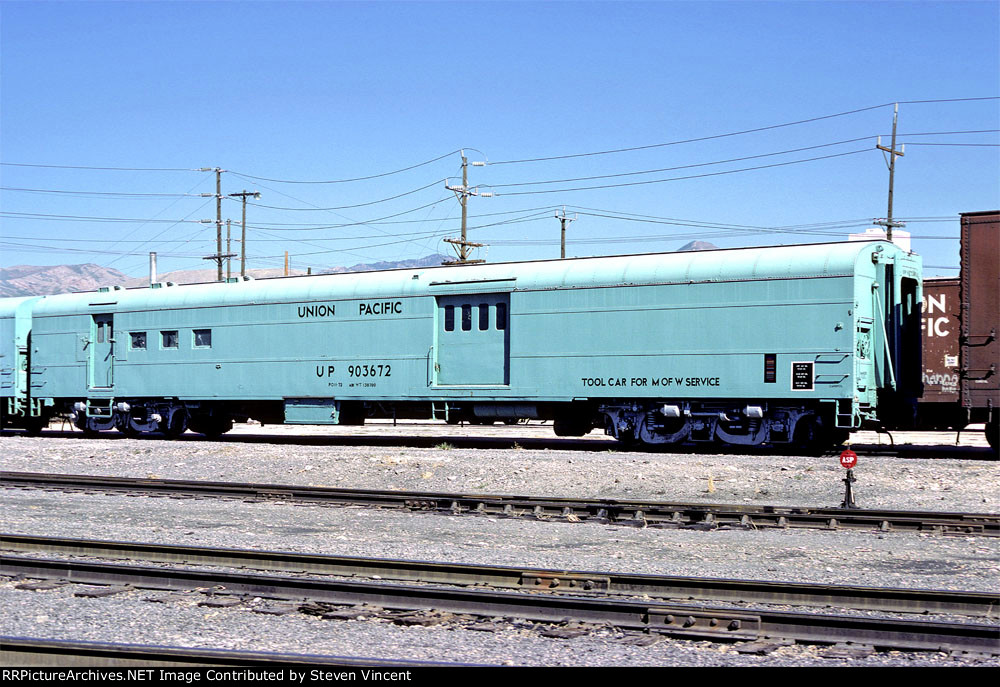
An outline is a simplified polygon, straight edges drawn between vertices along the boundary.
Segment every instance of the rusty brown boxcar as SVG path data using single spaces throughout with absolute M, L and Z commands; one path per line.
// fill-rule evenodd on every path
M 1000 432 L 1000 375 L 997 370 L 1000 354 L 997 336 L 1000 325 L 1000 211 L 961 213 L 961 229 L 960 320 L 961 324 L 960 345 L 960 406 L 968 412 L 969 422 L 986 422 L 986 435 L 991 445 L 996 451 Z
M 923 393 L 918 409 L 920 426 L 937 429 L 956 428 L 964 427 L 968 421 L 966 413 L 960 404 L 960 326 L 959 321 L 960 307 L 959 278 L 928 278 L 923 281 L 922 320 L 922 371 Z
M 926 278 L 923 283 L 922 320 L 922 371 L 923 393 L 918 404 L 917 417 L 919 427 L 934 429 L 961 429 L 971 423 L 984 423 L 987 440 L 996 452 L 1000 435 L 1000 375 L 997 368 L 1000 363 L 1000 345 L 997 341 L 1000 316 L 1000 211 L 960 213 L 960 274 L 958 278 Z

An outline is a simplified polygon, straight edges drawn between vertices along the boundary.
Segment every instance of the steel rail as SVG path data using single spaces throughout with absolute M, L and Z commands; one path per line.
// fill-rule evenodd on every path
M 767 637 L 780 637 L 806 643 L 829 644 L 848 642 L 864 644 L 880 650 L 975 652 L 1000 655 L 1000 628 L 992 625 L 887 619 L 752 609 L 713 608 L 640 600 L 466 589 L 365 581 L 333 581 L 325 579 L 140 566 L 5 556 L 0 563 L 0 575 L 66 580 L 78 584 L 125 585 L 138 588 L 178 590 L 207 590 L 216 595 L 259 597 L 341 605 L 376 607 L 391 612 L 420 610 L 490 617 L 521 618 L 540 623 L 562 623 L 568 620 L 614 626 L 626 630 L 660 633 L 682 638 L 718 641 L 757 640 Z
M 279 572 L 390 580 L 402 582 L 442 584 L 574 594 L 640 596 L 662 599 L 833 607 L 886 612 L 963 615 L 996 618 L 1000 615 L 1000 593 L 829 585 L 751 580 L 665 576 L 643 574 L 563 570 L 337 556 L 304 553 L 61 538 L 0 533 L 0 550 L 22 553 L 44 552 L 61 555 L 188 565 L 200 565 Z
M 311 665 L 316 666 L 399 669 L 473 664 L 416 661 L 310 654 L 281 653 L 172 646 L 112 643 L 11 636 L 0 636 L 0 662 L 5 668 L 30 665 L 34 667 L 78 665 L 95 666 L 189 667 L 204 666 L 273 668 L 276 673 L 283 666 Z
M 167 495 L 178 497 L 227 497 L 235 499 L 271 499 L 333 505 L 347 505 L 512 517 L 596 522 L 645 527 L 711 529 L 722 527 L 751 529 L 772 528 L 816 528 L 833 530 L 844 528 L 888 531 L 903 531 L 1000 536 L 1000 514 L 921 511 L 881 511 L 877 510 L 724 504 L 706 504 L 474 494 L 364 490 L 253 483 L 240 483 L 32 473 L 1 471 L 0 486 L 68 490 L 87 490 Z

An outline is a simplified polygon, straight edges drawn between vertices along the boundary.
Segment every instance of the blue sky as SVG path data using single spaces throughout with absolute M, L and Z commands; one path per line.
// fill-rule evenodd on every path
M 931 275 L 958 273 L 957 213 L 1000 208 L 1000 2 L 503 2 L 217 2 L 1 2 L 0 10 L 0 266 L 93 262 L 144 275 L 150 250 L 159 251 L 160 270 L 204 268 L 215 244 L 214 205 L 215 174 L 196 169 L 222 167 L 223 194 L 256 189 L 263 196 L 247 209 L 249 267 L 279 267 L 287 250 L 293 266 L 317 268 L 450 252 L 440 238 L 459 234 L 460 206 L 444 180 L 460 180 L 460 149 L 487 166 L 469 168 L 470 183 L 495 196 L 469 199 L 469 239 L 490 245 L 477 256 L 494 261 L 559 257 L 559 225 L 554 213 L 565 205 L 569 216 L 569 256 L 674 250 L 694 238 L 726 247 L 837 240 L 886 214 L 888 171 L 874 137 L 888 144 L 895 101 L 906 154 L 897 161 L 894 214 L 906 222 Z M 240 220 L 240 203 L 226 199 L 222 219 Z M 304 183 L 381 175 L 432 160 L 408 171 L 341 183 Z

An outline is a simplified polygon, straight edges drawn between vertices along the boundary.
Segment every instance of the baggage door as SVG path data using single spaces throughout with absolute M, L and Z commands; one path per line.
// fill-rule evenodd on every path
M 476 295 L 442 296 L 437 297 L 436 337 L 434 379 L 436 385 L 509 385 L 510 336 L 509 293 L 490 293 Z
M 91 337 L 89 362 L 90 372 L 89 385 L 91 389 L 109 389 L 113 387 L 114 342 L 113 333 L 113 314 L 94 314 L 93 319 Z

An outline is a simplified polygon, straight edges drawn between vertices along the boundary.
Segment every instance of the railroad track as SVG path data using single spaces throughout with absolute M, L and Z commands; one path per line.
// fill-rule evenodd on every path
M 360 506 L 440 512 L 461 515 L 482 515 L 610 524 L 644 527 L 701 529 L 736 528 L 749 529 L 782 528 L 855 529 L 889 531 L 913 531 L 946 534 L 1000 536 L 1000 514 L 921 511 L 882 511 L 878 510 L 749 505 L 673 503 L 600 499 L 573 499 L 524 496 L 364 490 L 270 484 L 240 483 L 33 473 L 2 471 L 0 475 L 0 487 L 112 493 L 180 498 L 226 498 L 242 500 L 278 500 L 342 506 Z
M 499 616 L 555 625 L 582 623 L 594 626 L 613 626 L 625 631 L 663 634 L 680 638 L 759 644 L 776 640 L 831 645 L 849 643 L 877 650 L 972 652 L 987 655 L 1000 655 L 1000 628 L 994 625 L 860 617 L 817 612 L 772 611 L 759 608 L 716 607 L 594 594 L 553 594 L 436 584 L 417 584 L 380 580 L 342 580 L 294 575 L 267 575 L 256 572 L 194 569 L 72 560 L 58 560 L 5 555 L 0 563 L 0 573 L 8 577 L 66 581 L 73 584 L 110 586 L 105 592 L 91 592 L 96 597 L 137 589 L 171 590 L 201 593 L 212 600 L 204 605 L 239 606 L 247 596 L 283 601 L 287 612 L 307 612 L 329 619 L 355 618 L 359 615 L 382 617 L 409 624 L 464 616 L 467 622 L 482 622 Z M 998 599 L 979 593 L 977 603 L 993 608 Z M 793 585 L 801 590 L 809 585 Z
M 76 665 L 87 666 L 112 665 L 118 667 L 185 667 L 204 666 L 239 667 L 263 669 L 293 666 L 315 666 L 357 668 L 365 668 L 369 675 L 363 679 L 410 679 L 397 677 L 408 668 L 451 666 L 468 666 L 472 664 L 445 663 L 305 654 L 242 651 L 170 646 L 77 641 L 7 636 L 0 636 L 0 664 L 6 667 L 21 666 L 39 667 Z M 237 679 L 238 675 L 231 677 L 222 674 L 213 678 L 218 680 Z M 390 678 L 388 672 L 396 673 Z
M 108 541 L 9 534 L 0 534 L 0 551 L 22 554 L 39 553 L 184 565 L 197 565 L 289 573 L 387 580 L 397 582 L 443 584 L 469 587 L 477 585 L 498 589 L 610 596 L 646 596 L 657 599 L 799 605 L 902 613 L 966 615 L 993 618 L 1000 617 L 1000 593 L 785 583 L 765 581 L 671 576 L 446 563 L 208 547 Z

